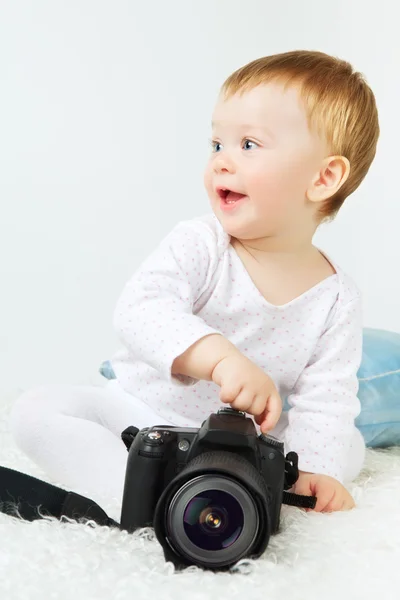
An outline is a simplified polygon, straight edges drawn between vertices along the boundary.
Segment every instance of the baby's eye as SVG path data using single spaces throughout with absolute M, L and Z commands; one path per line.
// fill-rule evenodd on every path
M 212 151 L 215 152 L 220 152 L 222 148 L 222 144 L 219 142 L 217 142 L 213 140 L 211 142 Z
M 251 150 L 259 146 L 258 145 L 258 144 L 248 139 L 243 140 L 242 148 L 246 150 Z

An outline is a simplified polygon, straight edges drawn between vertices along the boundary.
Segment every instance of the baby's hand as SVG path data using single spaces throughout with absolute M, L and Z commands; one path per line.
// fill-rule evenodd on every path
M 328 512 L 349 510 L 355 507 L 355 503 L 353 498 L 344 486 L 338 481 L 332 477 L 326 475 L 309 473 L 300 471 L 298 480 L 293 487 L 292 491 L 297 494 L 317 496 L 317 503 L 314 511 L 319 512 Z
M 260 426 L 263 434 L 274 428 L 279 419 L 282 409 L 281 399 L 273 381 L 264 371 L 242 354 L 238 353 L 226 357 L 217 364 L 212 373 L 212 380 L 221 387 L 220 398 L 222 402 L 230 404 L 234 409 L 246 412 L 255 416 L 256 421 Z

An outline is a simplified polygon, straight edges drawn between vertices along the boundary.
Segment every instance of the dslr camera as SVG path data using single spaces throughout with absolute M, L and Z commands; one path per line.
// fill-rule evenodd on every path
M 127 463 L 121 517 L 121 528 L 130 532 L 147 526 L 154 527 L 156 536 L 163 548 L 165 559 L 181 569 L 193 564 L 208 569 L 227 569 L 243 557 L 258 558 L 267 547 L 270 536 L 278 531 L 282 502 L 300 505 L 289 500 L 297 495 L 284 492 L 298 479 L 297 454 L 293 452 L 285 457 L 283 443 L 268 435 L 258 435 L 253 420 L 241 412 L 230 408 L 223 408 L 203 422 L 200 428 L 183 428 L 163 425 L 142 429 L 128 427 L 121 436 L 129 452 Z

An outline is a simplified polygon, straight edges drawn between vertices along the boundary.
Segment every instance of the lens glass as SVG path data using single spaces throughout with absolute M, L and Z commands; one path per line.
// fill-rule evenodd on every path
M 212 490 L 204 491 L 193 497 L 188 503 L 184 511 L 184 529 L 187 536 L 192 543 L 203 550 L 219 550 L 227 548 L 233 544 L 239 537 L 243 529 L 244 521 L 244 514 L 241 506 L 237 499 L 229 493 L 221 490 Z

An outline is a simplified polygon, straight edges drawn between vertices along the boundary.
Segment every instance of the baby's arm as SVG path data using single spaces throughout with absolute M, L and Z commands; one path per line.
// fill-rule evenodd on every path
M 194 378 L 182 377 L 173 373 L 171 369 L 173 361 L 195 342 L 207 335 L 221 333 L 209 326 L 193 312 L 196 301 L 208 287 L 218 262 L 216 243 L 212 233 L 203 224 L 187 222 L 178 224 L 142 264 L 127 283 L 118 301 L 114 314 L 114 326 L 121 341 L 129 350 L 133 360 L 142 360 L 152 367 L 171 383 L 177 385 L 187 385 L 195 383 Z
M 299 455 L 299 468 L 305 473 L 329 476 L 342 484 L 344 471 L 355 426 L 354 421 L 360 410 L 360 402 L 357 396 L 358 387 L 357 372 L 361 361 L 362 351 L 362 322 L 361 299 L 357 294 L 344 305 L 339 306 L 323 334 L 321 335 L 311 359 L 296 383 L 294 391 L 287 399 L 292 408 L 288 412 L 289 424 L 285 433 L 285 440 L 288 450 L 296 451 Z
M 198 379 L 212 380 L 220 386 L 220 400 L 229 404 L 235 409 L 248 412 L 256 417 L 256 421 L 260 426 L 263 433 L 274 428 L 280 417 L 282 408 L 281 399 L 273 381 L 266 373 L 246 357 L 228 340 L 220 335 L 210 335 L 198 341 L 175 360 L 172 366 L 172 372 L 183 374 Z
M 128 348 L 133 360 L 141 360 L 155 369 L 169 382 L 176 385 L 190 385 L 201 379 L 212 380 L 221 387 L 221 401 L 228 402 L 234 407 L 258 416 L 264 428 L 272 428 L 278 420 L 281 408 L 280 398 L 271 379 L 247 358 L 215 328 L 211 327 L 195 313 L 196 302 L 208 288 L 219 261 L 217 242 L 212 233 L 201 224 L 188 222 L 178 225 L 142 265 L 126 285 L 116 307 L 114 318 L 115 327 L 123 344 Z
M 214 370 L 218 364 L 224 359 L 230 356 L 241 354 L 237 347 L 226 338 L 218 334 L 212 334 L 202 338 L 191 346 L 181 355 L 174 360 L 172 367 L 172 373 L 176 375 L 183 375 L 198 380 L 205 380 L 212 381 Z

